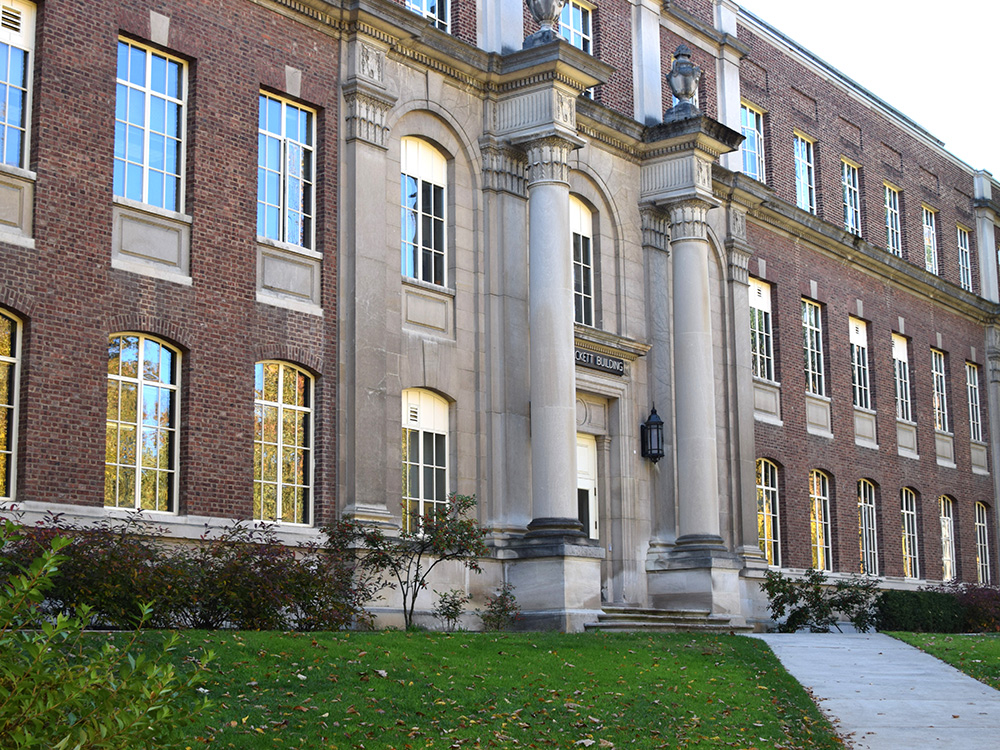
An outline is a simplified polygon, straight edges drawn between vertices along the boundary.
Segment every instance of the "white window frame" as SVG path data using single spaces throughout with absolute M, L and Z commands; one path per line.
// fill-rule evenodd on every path
M 820 304 L 806 299 L 802 299 L 802 318 L 804 349 L 804 368 L 806 383 L 806 392 L 810 394 L 825 397 L 825 371 L 822 326 L 822 308 Z
M 5 309 L 0 309 L 0 319 L 7 331 L 0 349 L 0 373 L 6 373 L 6 383 L 0 375 L 0 438 L 0 487 L 0 501 L 15 501 L 17 482 L 17 458 L 21 345 L 23 328 L 21 320 Z
M 961 226 L 957 226 L 957 235 L 958 259 L 960 274 L 960 284 L 965 291 L 973 292 L 973 287 L 970 244 L 970 235 L 969 230 Z
M 896 416 L 899 421 L 912 422 L 912 408 L 910 386 L 910 375 L 908 357 L 908 341 L 903 335 L 892 333 L 892 351 L 894 366 L 895 398 L 896 404 Z
M 745 137 L 740 149 L 743 156 L 743 172 L 748 176 L 766 184 L 766 169 L 763 122 L 764 118 L 764 112 L 746 103 L 741 103 L 741 134 Z
M 18 0 L 3 0 L 3 22 L 0 26 L 0 56 L 6 57 L 4 68 L 8 77 L 0 82 L 3 86 L 0 100 L 0 162 L 17 168 L 27 168 L 30 148 L 32 94 L 36 9 L 34 5 Z M 21 71 L 23 75 L 20 81 L 12 81 L 10 76 L 15 67 L 11 65 L 12 48 L 24 53 Z M 18 133 L 19 137 L 11 144 L 10 133 Z
M 775 382 L 775 373 L 773 347 L 771 284 L 752 278 L 749 281 L 749 296 L 751 339 L 751 359 L 753 376 L 770 382 Z
M 866 479 L 860 479 L 858 483 L 859 535 L 860 571 L 863 575 L 879 576 L 877 525 L 876 504 L 875 499 L 876 493 L 874 484 Z
M 923 237 L 925 256 L 925 269 L 931 273 L 937 275 L 939 271 L 938 260 L 936 219 L 936 211 L 925 205 L 922 208 L 922 217 Z
M 401 218 L 401 272 L 404 277 L 443 287 L 448 284 L 448 198 L 447 161 L 444 155 L 424 140 L 413 137 L 403 137 L 400 144 L 401 169 L 400 182 Z
M 315 249 L 316 165 L 316 113 L 312 110 L 275 94 L 260 91 L 258 99 L 257 237 L 307 249 Z M 289 133 L 289 121 L 292 116 L 297 117 L 298 133 Z M 277 124 L 271 117 L 277 107 Z
M 563 6 L 560 13 L 559 28 L 559 35 L 573 46 L 590 55 L 594 55 L 593 34 L 594 28 L 593 23 L 596 6 L 574 0 L 569 0 Z M 594 88 L 589 88 L 582 93 L 589 99 L 594 99 Z
M 915 491 L 905 486 L 900 492 L 901 526 L 903 569 L 904 577 L 914 579 L 919 578 L 919 552 L 917 503 Z
M 576 323 L 591 327 L 596 326 L 595 303 L 596 292 L 595 287 L 595 259 L 593 237 L 593 213 L 579 198 L 570 195 L 570 225 L 573 262 L 574 296 L 574 317 Z
M 309 525 L 312 520 L 314 463 L 313 439 L 314 421 L 314 378 L 302 368 L 282 360 L 266 360 L 255 363 L 253 515 L 254 520 L 293 525 Z M 267 426 L 273 414 L 273 434 Z M 272 504 L 273 511 L 265 512 L 265 504 Z M 293 426 L 293 435 L 287 434 L 290 421 Z M 274 376 L 273 391 L 267 382 Z M 273 490 L 273 498 L 267 499 L 268 490 Z
M 832 571 L 830 508 L 829 485 L 829 478 L 827 474 L 819 470 L 811 470 L 809 478 L 810 512 L 811 567 L 816 570 Z
M 902 240 L 900 214 L 900 191 L 886 183 L 884 189 L 884 202 L 887 237 L 886 247 L 888 251 L 897 256 L 902 257 Z
M 447 509 L 450 483 L 450 452 L 449 405 L 445 399 L 429 391 L 421 389 L 407 389 L 402 392 L 402 520 L 404 530 L 416 533 L 420 529 L 413 527 L 427 514 Z
M 946 364 L 944 352 L 931 348 L 931 362 L 933 405 L 935 424 L 935 429 L 943 433 L 950 433 L 947 397 L 947 387 Z
M 979 366 L 973 363 L 966 361 L 967 389 L 968 405 L 969 409 L 970 437 L 972 441 L 982 443 L 983 437 L 980 402 L 979 383 Z
M 450 33 L 450 0 L 406 0 L 406 5 L 408 9 L 422 16 L 430 22 L 432 26 L 447 33 Z
M 862 235 L 860 191 L 860 169 L 857 165 L 842 159 L 842 189 L 844 229 L 858 236 Z
M 124 508 L 176 513 L 178 496 L 181 375 L 181 352 L 163 340 L 139 332 L 117 332 L 109 336 L 107 433 L 105 471 L 105 507 Z M 126 374 L 119 355 L 117 372 L 112 372 L 112 345 L 115 340 L 123 341 L 136 338 L 136 375 Z M 136 392 L 135 419 L 122 418 L 122 396 L 128 388 Z M 154 446 L 162 441 L 168 445 L 163 454 L 158 454 L 155 467 L 144 463 L 144 446 L 148 442 Z M 135 431 L 134 457 L 128 461 L 122 460 L 122 437 L 131 429 Z M 157 492 L 153 503 L 142 504 L 143 477 L 154 477 Z M 158 347 L 157 374 L 147 370 L 146 359 L 150 345 Z M 164 350 L 172 356 L 169 366 L 172 382 L 163 382 Z M 133 497 L 131 504 L 122 501 L 122 489 Z M 168 399 L 166 416 L 162 409 L 164 396 Z M 151 416 L 146 413 L 147 403 L 154 408 Z
M 812 214 L 816 214 L 814 157 L 814 141 L 796 132 L 793 136 L 793 142 L 795 169 L 796 203 L 798 207 Z
M 954 519 L 954 503 L 948 496 L 939 497 L 942 557 L 942 581 L 954 580 L 957 575 L 957 558 L 955 546 Z
M 181 59 L 127 38 L 118 38 L 119 74 L 123 52 L 131 60 L 133 51 L 144 56 L 144 81 L 116 78 L 115 147 L 113 171 L 113 191 L 116 196 L 168 211 L 182 212 L 185 204 L 186 129 L 186 101 L 188 89 L 187 64 Z M 169 86 L 169 70 L 176 69 L 180 97 L 158 89 L 159 83 L 153 80 L 154 64 L 163 61 L 165 80 Z M 153 144 L 161 140 L 163 144 L 163 164 L 152 164 Z M 131 148 L 130 132 L 137 132 L 141 137 L 141 153 L 137 157 Z M 153 122 L 153 102 L 163 109 L 162 127 Z M 168 200 L 167 186 L 169 179 L 177 180 L 174 201 Z M 163 191 L 158 198 L 150 188 L 162 174 Z M 166 144 L 176 144 L 176 161 L 171 167 Z M 173 119 L 167 115 L 175 109 L 176 113 L 176 132 L 172 133 L 168 124 Z M 142 103 L 141 112 L 133 112 L 140 98 Z M 135 185 L 137 178 L 141 183 L 136 194 Z M 132 63 L 128 61 L 125 66 L 127 71 Z
M 868 349 L 867 322 L 849 316 L 849 335 L 852 366 L 852 377 L 853 403 L 856 408 L 872 411 Z
M 778 466 L 768 459 L 758 459 L 756 463 L 757 497 L 757 513 L 759 545 L 766 558 L 769 565 L 781 567 Z
M 977 556 L 977 579 L 980 584 L 990 584 L 992 576 L 991 572 L 989 532 L 989 512 L 987 506 L 981 502 L 975 502 L 975 511 L 976 542 Z

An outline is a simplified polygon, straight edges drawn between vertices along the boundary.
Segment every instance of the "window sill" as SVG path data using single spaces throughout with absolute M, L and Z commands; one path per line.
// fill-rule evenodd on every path
M 256 302 L 276 307 L 279 307 L 319 317 L 324 317 L 324 312 L 322 307 L 313 303 L 290 297 L 264 289 L 258 289 L 256 295 Z
M 191 282 L 189 257 L 190 249 L 191 217 L 177 212 L 161 209 L 135 201 L 115 196 L 112 208 L 112 267 L 139 274 L 167 280 L 190 286 Z
M 401 280 L 403 284 L 417 288 L 435 292 L 439 294 L 447 295 L 452 297 L 456 297 L 456 289 L 428 282 L 412 277 L 401 275 Z
M 192 223 L 192 217 L 184 213 L 158 207 L 138 201 L 120 196 L 113 196 L 113 203 L 119 206 L 121 206 L 174 221 L 190 224 Z
M 295 253 L 314 260 L 322 260 L 323 255 L 319 251 L 290 243 L 275 240 L 261 236 L 257 236 L 256 240 L 258 245 L 268 247 L 287 252 Z
M 34 249 L 35 245 L 33 234 L 34 195 L 36 174 L 28 170 L 8 165 L 0 165 L 0 241 L 28 249 Z

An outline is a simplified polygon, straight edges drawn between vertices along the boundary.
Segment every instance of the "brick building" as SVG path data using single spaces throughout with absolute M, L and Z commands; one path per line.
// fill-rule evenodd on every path
M 877 573 L 888 587 L 996 579 L 998 284 L 999 183 L 951 156 L 931 134 L 730 0 L 570 0 L 550 33 L 520 0 L 322 0 L 95 2 L 3 0 L 0 58 L 4 96 L 0 190 L 0 499 L 31 515 L 51 510 L 91 519 L 138 506 L 180 538 L 231 518 L 274 520 L 289 543 L 314 539 L 318 525 L 341 514 L 398 529 L 408 509 L 431 511 L 453 491 L 475 495 L 495 553 L 477 579 L 446 569 L 437 587 L 465 586 L 479 600 L 503 580 L 512 582 L 530 625 L 568 629 L 630 622 L 638 610 L 654 610 L 659 619 L 739 628 L 764 616 L 757 585 L 767 567 Z M 674 101 L 668 80 L 676 56 L 701 68 L 692 105 Z M 663 459 L 650 461 L 641 428 L 655 409 L 664 422 Z M 392 623 L 396 606 L 387 600 L 379 612 Z

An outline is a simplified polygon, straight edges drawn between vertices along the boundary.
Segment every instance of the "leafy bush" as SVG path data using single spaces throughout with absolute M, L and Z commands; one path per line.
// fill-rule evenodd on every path
M 899 630 L 903 631 L 947 633 L 959 632 L 963 629 L 965 616 L 963 607 L 953 592 L 927 590 L 913 591 L 887 590 L 880 594 L 876 603 L 876 615 L 877 625 L 880 630 Z
M 40 604 L 59 579 L 55 573 L 68 558 L 59 553 L 72 545 L 71 540 L 54 535 L 46 549 L 20 571 L 5 575 L 0 586 L 0 736 L 9 750 L 120 750 L 185 747 L 178 734 L 208 703 L 193 696 L 213 655 L 205 653 L 194 671 L 186 675 L 178 674 L 166 658 L 176 648 L 176 637 L 169 638 L 155 658 L 135 653 L 137 632 L 121 649 L 82 635 L 91 613 L 85 606 L 72 616 L 61 612 L 51 618 Z M 0 532 L 0 548 L 27 548 L 13 523 L 5 522 Z M 136 614 L 140 625 L 145 623 L 151 610 L 147 604 Z
M 434 616 L 443 622 L 446 631 L 452 632 L 464 611 L 464 605 L 471 600 L 462 589 L 453 589 L 445 592 L 435 592 L 438 596 L 438 600 L 433 610 Z
M 809 568 L 802 579 L 793 579 L 777 571 L 770 571 L 766 573 L 762 589 L 768 597 L 771 615 L 776 620 L 787 618 L 778 623 L 778 632 L 795 632 L 806 627 L 812 632 L 829 632 L 831 626 L 839 628 L 837 621 L 838 613 L 848 618 L 858 632 L 866 632 L 874 627 L 876 621 L 874 608 L 878 580 L 866 577 L 854 577 L 829 585 L 825 572 Z
M 980 584 L 958 584 L 953 587 L 955 596 L 962 607 L 964 612 L 963 631 L 976 633 L 1000 631 L 1000 587 Z
M 491 631 L 499 631 L 511 628 L 520 617 L 521 611 L 513 591 L 514 587 L 510 582 L 504 582 L 495 593 L 488 596 L 485 603 L 485 610 L 477 611 L 482 621 L 484 630 Z

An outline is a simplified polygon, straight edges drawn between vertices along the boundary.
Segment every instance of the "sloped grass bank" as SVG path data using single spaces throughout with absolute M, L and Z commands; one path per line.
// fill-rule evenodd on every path
M 889 634 L 934 656 L 993 688 L 1000 689 L 1000 635 L 966 635 L 890 632 Z
M 678 634 L 426 633 L 405 632 L 345 633 L 187 632 L 181 634 L 191 654 L 209 648 L 218 655 L 205 686 L 214 705 L 190 745 L 249 750 L 253 748 L 563 748 L 835 748 L 843 746 L 800 685 L 784 671 L 765 643 L 746 637 Z M 144 637 L 153 640 L 163 635 L 151 632 Z

